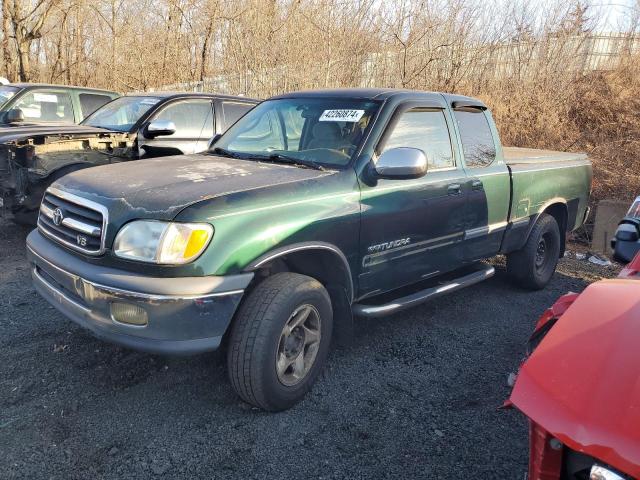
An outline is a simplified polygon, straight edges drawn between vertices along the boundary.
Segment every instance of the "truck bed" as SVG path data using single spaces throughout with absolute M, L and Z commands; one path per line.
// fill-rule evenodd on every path
M 575 153 L 547 150 L 513 147 L 503 147 L 504 159 L 505 163 L 510 166 L 538 164 L 558 163 L 571 162 L 582 162 L 587 161 L 587 155 L 583 153 Z

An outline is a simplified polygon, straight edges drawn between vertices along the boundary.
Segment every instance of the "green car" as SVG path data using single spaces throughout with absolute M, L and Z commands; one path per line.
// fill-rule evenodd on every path
M 550 280 L 564 251 L 566 234 L 584 223 L 593 172 L 586 155 L 502 147 L 492 117 L 482 101 L 457 95 L 402 90 L 352 89 L 288 93 L 260 103 L 218 138 L 206 154 L 174 156 L 93 168 L 68 174 L 50 187 L 41 204 L 38 226 L 27 238 L 28 250 L 36 290 L 65 315 L 103 339 L 132 348 L 154 352 L 192 354 L 227 347 L 229 379 L 241 399 L 271 412 L 286 409 L 300 401 L 315 381 L 326 360 L 332 338 L 350 333 L 354 316 L 376 317 L 390 314 L 489 278 L 495 270 L 481 260 L 506 253 L 508 273 L 524 288 L 542 289 Z

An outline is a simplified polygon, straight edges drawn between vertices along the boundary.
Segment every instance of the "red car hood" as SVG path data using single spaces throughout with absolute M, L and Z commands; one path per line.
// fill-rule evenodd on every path
M 640 281 L 633 279 L 617 279 L 597 282 L 586 289 L 559 319 L 521 369 L 510 400 L 522 412 L 570 448 L 594 457 L 634 477 L 640 477 Z

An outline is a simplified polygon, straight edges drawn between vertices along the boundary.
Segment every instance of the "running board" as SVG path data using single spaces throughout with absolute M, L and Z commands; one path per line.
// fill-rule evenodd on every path
M 392 314 L 412 307 L 432 299 L 461 289 L 476 284 L 493 276 L 495 272 L 494 267 L 484 264 L 480 264 L 478 270 L 438 285 L 395 299 L 391 302 L 379 305 L 354 304 L 352 308 L 355 315 L 366 317 L 380 317 Z

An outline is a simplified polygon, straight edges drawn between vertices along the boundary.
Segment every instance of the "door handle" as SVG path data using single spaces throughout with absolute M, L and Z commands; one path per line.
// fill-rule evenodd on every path
M 448 195 L 460 195 L 462 192 L 461 185 L 459 184 L 450 184 L 448 187 Z
M 472 190 L 476 191 L 480 191 L 483 190 L 483 184 L 481 180 L 477 180 L 477 179 L 472 181 L 471 186 Z

